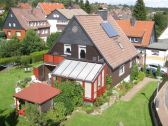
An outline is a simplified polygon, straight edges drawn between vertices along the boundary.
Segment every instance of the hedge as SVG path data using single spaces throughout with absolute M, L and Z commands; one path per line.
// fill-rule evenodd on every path
M 42 61 L 43 57 L 44 54 L 48 52 L 48 50 L 43 50 L 43 51 L 31 53 L 30 55 L 27 55 L 19 57 L 18 56 L 14 57 L 2 58 L 0 58 L 0 63 L 1 65 L 5 65 L 11 63 L 15 63 L 19 65 L 19 64 L 22 65 L 26 65 L 37 62 Z

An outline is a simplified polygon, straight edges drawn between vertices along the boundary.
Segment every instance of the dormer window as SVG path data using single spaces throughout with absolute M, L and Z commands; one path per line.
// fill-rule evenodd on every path
M 57 14 L 53 14 L 53 18 L 58 18 L 60 16 Z
M 13 14 L 10 14 L 10 17 L 13 17 Z
M 12 23 L 7 24 L 9 25 L 9 27 L 13 26 L 10 24 Z
M 78 55 L 79 59 L 86 58 L 86 46 L 80 45 L 78 47 Z
M 67 55 L 71 55 L 71 45 L 69 44 L 64 44 L 64 54 Z

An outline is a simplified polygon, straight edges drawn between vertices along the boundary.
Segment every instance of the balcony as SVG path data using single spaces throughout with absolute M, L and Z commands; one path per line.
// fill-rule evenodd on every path
M 64 60 L 64 57 L 62 56 L 55 55 L 45 54 L 43 57 L 44 62 L 48 64 L 54 65 L 58 65 L 60 63 Z

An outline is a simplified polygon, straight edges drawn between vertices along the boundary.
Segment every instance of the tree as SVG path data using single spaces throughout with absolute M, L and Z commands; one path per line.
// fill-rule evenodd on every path
M 45 47 L 45 45 L 43 41 L 37 34 L 34 30 L 29 30 L 26 32 L 26 36 L 24 38 L 21 42 L 22 43 L 21 48 L 21 53 L 24 55 L 29 55 L 30 53 L 43 50 Z
M 138 20 L 146 20 L 147 16 L 146 15 L 146 10 L 145 5 L 143 1 L 144 0 L 137 0 L 133 10 L 133 16 Z
M 165 13 L 157 12 L 154 16 L 153 21 L 155 21 L 156 31 L 157 36 L 160 36 L 161 32 L 165 29 L 168 24 L 167 21 L 168 20 L 167 15 L 163 14 Z
M 2 41 L 0 44 L 0 57 L 6 57 L 19 56 L 20 54 L 20 49 L 21 45 L 19 39 L 15 36 L 14 36 L 10 39 L 12 40 L 6 41 Z
M 58 39 L 60 37 L 61 33 L 59 32 L 55 32 L 57 33 L 52 33 L 47 39 L 47 46 L 50 50 L 51 48 Z
M 89 13 L 91 12 L 91 8 L 90 4 L 88 0 L 86 0 L 85 6 L 85 10 L 88 14 Z
M 85 6 L 83 0 L 80 0 L 79 4 L 80 6 L 80 8 L 85 9 Z
M 134 64 L 131 70 L 130 80 L 132 81 L 137 79 L 138 75 L 138 65 L 136 64 Z

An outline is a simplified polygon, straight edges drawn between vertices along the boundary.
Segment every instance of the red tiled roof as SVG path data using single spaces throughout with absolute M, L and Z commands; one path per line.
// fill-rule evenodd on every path
M 127 37 L 121 29 L 116 22 L 112 17 L 113 16 L 108 16 L 108 21 L 114 28 L 118 33 L 118 36 L 110 38 L 108 36 L 101 26 L 101 23 L 103 23 L 103 19 L 98 15 L 83 15 L 79 16 L 76 16 L 76 18 L 88 35 L 94 44 L 105 59 L 108 64 L 114 69 L 123 64 L 129 60 L 133 58 L 137 55 L 137 52 L 135 48 L 129 41 Z M 122 44 L 123 48 L 122 50 L 118 43 Z
M 64 4 L 60 3 L 54 3 L 40 2 L 42 3 L 38 3 L 38 7 L 42 9 L 46 16 L 47 15 L 49 14 L 56 9 L 64 9 Z
M 18 6 L 19 8 L 28 9 L 32 9 L 31 5 L 27 3 L 19 3 Z
M 41 104 L 45 102 L 59 94 L 60 94 L 61 91 L 60 90 L 50 86 L 48 84 L 42 83 L 34 83 L 32 84 L 28 87 L 25 88 L 19 92 L 14 95 L 14 97 L 18 98 L 19 99 L 23 99 L 23 100 L 39 104 Z
M 141 37 L 143 38 L 141 43 L 134 43 L 134 46 L 138 46 L 147 47 L 150 43 L 150 41 L 152 33 L 154 26 L 154 22 L 152 21 L 136 21 L 135 25 L 133 26 L 131 26 L 130 20 L 116 20 L 116 21 L 123 30 L 127 36 L 132 37 Z

